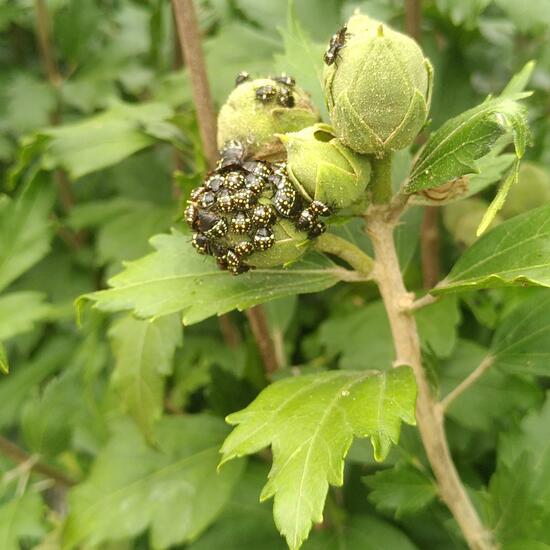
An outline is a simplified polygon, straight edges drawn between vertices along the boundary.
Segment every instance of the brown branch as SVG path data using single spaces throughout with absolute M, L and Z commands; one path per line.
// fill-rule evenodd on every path
M 35 0 L 36 20 L 36 26 L 37 36 L 40 54 L 48 81 L 56 88 L 61 85 L 62 79 L 52 46 L 51 37 L 50 20 L 45 0 Z
M 0 452 L 13 461 L 18 464 L 27 463 L 31 464 L 31 469 L 35 472 L 43 475 L 53 480 L 57 483 L 66 487 L 74 486 L 77 483 L 60 470 L 54 467 L 40 461 L 33 461 L 33 457 L 18 446 L 4 437 L 0 435 Z
M 420 41 L 421 31 L 421 21 L 422 11 L 421 0 L 405 0 L 405 28 L 407 33 L 418 42 Z
M 470 373 L 464 380 L 440 401 L 440 406 L 442 411 L 445 412 L 454 400 L 457 398 L 473 384 L 494 364 L 494 358 L 488 355 L 478 366 L 475 370 Z
M 439 223 L 439 207 L 425 207 L 424 215 L 421 227 L 420 243 L 421 251 L 421 259 L 424 288 L 428 289 L 432 288 L 439 282 L 441 269 L 440 266 L 440 246 Z
M 402 304 L 409 298 L 401 273 L 393 236 L 395 222 L 387 222 L 387 213 L 382 209 L 372 211 L 368 228 L 374 248 L 376 264 L 375 275 L 390 323 L 396 355 L 396 365 L 410 365 L 414 371 L 418 389 L 416 419 L 425 450 L 438 484 L 440 496 L 450 510 L 458 524 L 471 550 L 496 550 L 491 534 L 483 525 L 459 477 L 451 456 L 444 430 L 444 422 L 441 408 L 434 398 L 422 365 L 419 337 L 414 316 L 403 309 Z
M 172 4 L 182 53 L 190 76 L 202 145 L 209 165 L 212 169 L 215 164 L 217 156 L 216 135 L 216 118 L 207 75 L 201 44 L 201 39 L 195 12 L 192 0 L 172 0 Z
M 51 37 L 51 28 L 50 19 L 45 0 L 35 0 L 36 24 L 36 32 L 39 52 L 43 68 L 47 79 L 57 93 L 63 81 L 63 79 L 57 63 Z M 65 173 L 58 169 L 54 174 L 54 178 L 59 190 L 59 199 L 66 214 L 70 211 L 75 202 L 74 195 L 70 182 Z M 61 123 L 61 106 L 58 98 L 56 109 L 50 114 L 50 124 L 55 127 Z M 76 235 L 75 239 L 79 241 L 82 240 L 80 235 Z
M 436 285 L 440 278 L 440 244 L 438 223 L 439 211 L 436 207 L 426 207 L 421 228 L 420 244 L 421 250 L 421 260 L 423 279 L 423 284 L 425 288 L 431 288 Z M 405 0 L 405 24 L 406 32 L 420 44 L 421 38 L 422 4 L 421 0 Z
M 272 337 L 270 333 L 267 317 L 264 308 L 258 305 L 246 310 L 246 314 L 247 318 L 260 352 L 265 372 L 268 377 L 274 373 L 280 366 L 277 359 L 277 355 Z

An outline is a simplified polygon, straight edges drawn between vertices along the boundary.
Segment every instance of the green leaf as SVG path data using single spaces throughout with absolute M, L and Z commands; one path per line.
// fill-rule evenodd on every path
M 27 291 L 15 292 L 0 296 L 0 340 L 7 340 L 15 336 L 32 330 L 35 323 L 48 318 L 52 311 L 51 306 L 44 302 L 45 296 L 41 292 Z
M 383 460 L 388 454 L 391 444 L 398 441 L 401 421 L 415 424 L 414 410 L 416 391 L 412 370 L 408 367 L 400 367 L 384 373 L 373 371 L 352 372 L 338 371 L 289 378 L 272 384 L 247 408 L 226 418 L 230 424 L 238 425 L 223 444 L 221 465 L 236 457 L 256 452 L 271 444 L 273 453 L 273 466 L 267 483 L 262 491 L 261 501 L 275 496 L 274 509 L 275 522 L 291 549 L 299 548 L 308 535 L 313 522 L 322 522 L 323 506 L 329 485 L 342 485 L 344 460 L 354 437 L 370 437 L 378 460 Z
M 0 373 L 4 374 L 8 374 L 9 372 L 9 363 L 7 353 L 4 346 L 2 342 L 0 340 Z
M 548 503 L 550 496 L 550 447 L 548 443 L 548 427 L 550 420 L 550 400 L 547 393 L 546 403 L 540 411 L 535 411 L 523 419 L 519 431 L 504 433 L 498 449 L 498 462 L 497 469 L 490 482 L 489 489 L 489 522 L 498 540 L 506 545 L 515 544 L 519 540 L 528 540 L 533 542 L 550 544 L 550 533 L 548 529 L 550 514 Z M 529 545 L 523 548 L 538 547 Z
M 0 197 L 0 291 L 6 287 L 18 277 L 44 257 L 49 250 L 52 234 L 50 222 L 48 218 L 54 201 L 54 190 L 48 177 L 44 175 L 38 175 L 25 186 L 14 200 Z
M 501 96 L 513 96 L 524 91 L 528 84 L 530 80 L 535 67 L 535 61 L 528 61 L 521 70 L 521 71 L 514 75 L 508 83 L 503 91 L 502 90 Z
M 2 123 L 7 125 L 14 133 L 22 134 L 50 124 L 49 115 L 56 109 L 56 102 L 55 93 L 52 87 L 42 79 L 37 78 L 28 73 L 18 73 L 8 84 L 4 92 L 6 101 L 2 118 Z
M 447 276 L 431 293 L 436 294 L 472 289 L 530 285 L 550 287 L 550 203 L 513 218 L 497 226 L 474 243 L 461 257 Z
M 286 269 L 258 269 L 250 273 L 234 277 L 220 270 L 213 259 L 199 255 L 191 245 L 189 237 L 175 231 L 170 235 L 157 235 L 150 240 L 156 251 L 136 261 L 127 263 L 124 271 L 110 280 L 111 289 L 84 295 L 82 299 L 93 300 L 95 307 L 105 311 L 131 310 L 140 318 L 159 317 L 182 311 L 184 324 L 197 323 L 213 315 L 220 315 L 234 309 L 242 310 L 257 304 L 294 294 L 321 291 L 334 285 L 345 277 L 347 272 L 322 255 L 314 254 Z
M 325 119 L 328 117 L 322 87 L 323 53 L 327 45 L 313 42 L 301 25 L 297 17 L 294 2 L 289 4 L 286 29 L 280 28 L 279 31 L 282 37 L 284 46 L 284 54 L 275 55 L 277 70 L 293 75 L 296 79 L 299 86 L 311 94 L 313 104 L 322 109 L 322 113 Z
M 498 326 L 492 341 L 491 350 L 497 366 L 511 372 L 523 374 L 533 374 L 543 376 L 550 376 L 550 291 L 542 290 L 523 302 L 510 313 Z
M 394 347 L 391 332 L 384 305 L 381 301 L 375 301 L 343 315 L 334 316 L 323 323 L 319 331 L 319 339 L 330 356 L 339 355 L 339 367 L 346 369 L 364 369 L 368 367 L 384 370 L 390 367 L 394 358 Z M 450 355 L 456 343 L 456 331 L 461 318 L 457 300 L 441 300 L 418 311 L 415 315 L 418 325 L 422 345 L 430 349 L 439 357 L 446 357 Z
M 51 338 L 36 357 L 29 361 L 16 364 L 8 377 L 1 381 L 0 386 L 0 423 L 0 428 L 13 425 L 16 420 L 25 401 L 36 387 L 54 373 L 67 364 L 73 349 L 73 343 L 70 339 Z
M 487 209 L 476 231 L 476 236 L 478 237 L 484 233 L 490 226 L 498 213 L 504 205 L 507 196 L 512 186 L 518 181 L 519 175 L 519 162 L 517 159 L 511 170 L 502 184 L 493 200 Z
M 454 400 L 446 412 L 449 418 L 470 431 L 478 431 L 493 434 L 500 426 L 509 427 L 506 423 L 521 413 L 538 406 L 542 399 L 542 393 L 538 384 L 533 380 L 503 372 L 493 364 L 476 382 Z M 459 340 L 454 353 L 448 360 L 441 364 L 439 371 L 439 383 L 441 394 L 446 395 L 455 388 L 472 373 L 491 352 L 478 344 L 467 340 Z
M 550 0 L 525 0 L 521 2 L 517 2 L 517 0 L 495 0 L 495 2 L 505 13 L 510 20 L 517 26 L 520 31 L 527 32 L 533 32 L 542 31 L 550 25 Z
M 113 386 L 120 398 L 120 403 L 123 408 L 136 422 L 148 441 L 153 441 L 153 425 L 162 416 L 165 377 L 172 373 L 172 364 L 176 347 L 182 343 L 182 327 L 177 315 L 171 315 L 152 322 L 139 320 L 127 315 L 114 323 L 109 333 L 112 343 L 116 363 L 112 379 Z
M 478 18 L 491 2 L 491 0 L 462 0 L 459 2 L 452 0 L 437 0 L 436 5 L 439 11 L 448 16 L 454 25 L 458 26 L 463 25 L 468 29 L 475 29 L 478 24 Z
M 413 167 L 410 178 L 404 189 L 405 193 L 413 193 L 426 189 L 434 188 L 465 175 L 479 173 L 479 169 L 476 161 L 489 153 L 499 137 L 509 132 L 513 133 L 517 158 L 521 158 L 524 153 L 529 132 L 525 116 L 525 108 L 515 100 L 525 97 L 525 93 L 507 96 L 487 100 L 480 105 L 449 120 L 431 136 Z
M 393 512 L 397 518 L 408 514 L 413 514 L 424 508 L 434 500 L 438 493 L 437 485 L 432 479 L 418 469 L 408 465 L 401 464 L 393 468 L 380 471 L 364 478 L 364 482 L 371 490 L 368 497 L 380 510 Z
M 80 547 L 85 543 L 101 546 L 107 541 L 137 536 L 146 530 L 150 530 L 151 547 L 161 549 L 193 540 L 215 519 L 223 508 L 240 476 L 244 464 L 235 464 L 226 471 L 216 474 L 219 446 L 227 431 L 221 420 L 204 415 L 190 415 L 183 417 L 174 417 L 161 419 L 156 427 L 158 450 L 148 447 L 132 423 L 121 422 L 116 425 L 111 439 L 95 460 L 89 478 L 72 490 L 69 497 L 70 509 L 64 532 L 64 548 Z
M 6 503 L 0 506 L 0 547 L 3 550 L 19 550 L 23 547 L 18 543 L 22 539 L 37 539 L 45 534 L 45 528 L 43 521 L 44 506 L 39 495 L 31 492 L 27 492 L 20 496 L 15 497 Z
M 45 129 L 37 133 L 24 144 L 21 155 L 25 156 L 27 150 L 33 151 L 28 154 L 31 160 L 40 155 L 43 168 L 50 169 L 61 167 L 67 170 L 72 180 L 117 163 L 136 152 L 153 144 L 155 140 L 148 128 L 155 128 L 155 123 L 168 121 L 174 114 L 173 109 L 165 104 L 157 103 L 145 103 L 138 105 L 120 103 L 102 113 L 75 123 Z M 30 161 L 20 160 L 19 172 Z

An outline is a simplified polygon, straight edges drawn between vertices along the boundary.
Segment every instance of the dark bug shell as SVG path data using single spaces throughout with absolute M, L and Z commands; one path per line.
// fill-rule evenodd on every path
M 235 246 L 234 249 L 235 254 L 240 258 L 246 257 L 251 254 L 255 251 L 255 247 L 253 243 L 249 241 L 242 241 Z
M 188 226 L 193 229 L 197 229 L 197 223 L 199 214 L 199 210 L 193 203 L 189 203 L 185 209 L 184 214 L 184 219 Z
M 347 36 L 347 27 L 343 26 L 339 31 L 332 36 L 330 40 L 329 45 L 324 55 L 324 60 L 326 64 L 330 66 L 335 62 L 340 51 L 345 44 Z
M 193 189 L 190 194 L 190 200 L 194 202 L 198 202 L 203 194 L 206 192 L 206 188 L 202 186 Z
M 295 224 L 297 229 L 304 231 L 308 231 L 312 229 L 317 222 L 317 217 L 309 208 L 305 208 L 307 209 L 302 210 Z
M 318 221 L 308 232 L 308 237 L 309 239 L 313 239 L 318 237 L 326 231 L 326 225 L 322 221 Z
M 268 177 L 268 181 L 278 190 L 283 190 L 293 186 L 292 185 L 286 173 L 280 172 L 276 172 Z
M 230 249 L 227 252 L 226 256 L 226 260 L 228 268 L 237 267 L 240 263 L 240 259 L 238 255 L 236 254 L 234 250 Z
M 234 140 L 229 140 L 220 151 L 220 158 L 217 164 L 217 169 L 223 171 L 230 169 L 239 169 L 245 156 L 245 147 L 240 141 Z
M 242 71 L 237 74 L 237 75 L 235 79 L 235 85 L 237 86 L 247 81 L 251 78 L 250 74 L 246 71 Z
M 247 161 L 242 164 L 242 168 L 248 172 L 257 176 L 262 177 L 267 177 L 271 174 L 271 170 L 268 164 L 262 161 Z
M 235 233 L 240 234 L 246 233 L 251 230 L 252 224 L 252 219 L 247 213 L 243 212 L 238 212 L 231 218 L 230 223 L 230 230 Z
M 219 216 L 209 211 L 203 210 L 202 209 L 198 211 L 198 216 L 197 225 L 201 232 L 205 232 L 213 228 L 218 221 L 220 220 Z
M 261 194 L 266 184 L 266 180 L 262 177 L 251 173 L 245 177 L 245 188 L 249 190 L 256 196 Z
M 192 237 L 192 246 L 201 254 L 210 254 L 210 242 L 208 238 L 204 234 L 200 233 L 194 233 Z
M 327 216 L 331 214 L 331 209 L 324 203 L 320 201 L 316 200 L 315 200 L 310 203 L 309 208 L 314 215 L 319 216 Z
M 239 210 L 247 210 L 251 209 L 254 205 L 256 198 L 254 194 L 248 189 L 241 189 L 234 194 L 233 197 L 234 206 Z
M 227 222 L 221 217 L 209 230 L 205 231 L 205 235 L 210 238 L 220 238 L 224 237 L 227 233 L 229 228 Z
M 255 248 L 259 250 L 267 250 L 272 247 L 275 243 L 275 237 L 273 232 L 270 228 L 262 227 L 257 230 L 254 235 L 253 240 Z
M 234 266 L 229 266 L 228 269 L 233 275 L 237 275 L 245 273 L 249 271 L 250 271 L 251 267 L 246 264 L 242 262 Z
M 277 89 L 273 86 L 268 84 L 260 87 L 256 89 L 255 94 L 256 99 L 262 102 L 262 103 L 266 103 L 272 101 L 276 97 L 277 93 Z
M 277 191 L 274 198 L 274 205 L 275 209 L 281 216 L 289 218 L 294 216 L 300 206 L 300 202 L 298 198 L 297 193 L 293 187 L 286 187 Z
M 218 174 L 215 174 L 211 176 L 205 181 L 205 186 L 211 191 L 215 193 L 216 193 L 221 189 L 224 184 L 224 177 Z
M 295 106 L 295 99 L 293 94 L 291 90 L 287 88 L 284 88 L 279 91 L 277 98 L 278 103 L 282 106 L 286 108 L 291 108 Z
M 217 207 L 220 212 L 225 213 L 229 213 L 234 211 L 235 207 L 234 203 L 233 196 L 227 189 L 223 189 L 218 193 L 217 200 Z
M 295 79 L 291 76 L 286 74 L 287 73 L 283 73 L 279 75 L 270 78 L 273 80 L 288 87 L 294 87 L 296 83 Z
M 276 222 L 276 212 L 271 205 L 265 205 L 261 204 L 256 206 L 253 212 L 252 219 L 253 224 L 259 227 L 264 227 L 272 225 Z
M 216 202 L 216 196 L 213 192 L 209 191 L 205 191 L 201 196 L 200 200 L 200 204 L 203 208 L 208 209 L 212 207 Z
M 245 180 L 244 176 L 239 172 L 235 171 L 231 171 L 225 175 L 224 182 L 225 180 L 225 187 L 231 191 L 236 191 L 240 189 L 244 186 Z

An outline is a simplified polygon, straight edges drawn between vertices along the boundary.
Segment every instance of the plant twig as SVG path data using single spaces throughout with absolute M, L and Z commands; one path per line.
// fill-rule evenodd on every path
M 421 259 L 424 288 L 429 289 L 435 286 L 438 282 L 440 278 L 440 246 L 439 223 L 439 207 L 426 206 L 424 211 L 424 215 L 421 227 L 420 245 L 421 251 Z
M 384 204 L 390 202 L 393 192 L 391 182 L 391 155 L 387 155 L 380 159 L 374 158 L 371 161 L 372 171 L 370 187 L 372 191 L 373 204 Z
M 420 41 L 421 29 L 421 17 L 422 15 L 421 0 L 405 0 L 405 27 L 408 34 L 417 41 Z
M 195 12 L 192 0 L 172 0 L 173 9 L 183 56 L 190 75 L 200 134 L 204 152 L 210 166 L 214 167 L 217 157 L 216 134 L 216 121 L 215 112 L 211 96 L 201 44 L 201 39 Z
M 33 460 L 33 457 L 11 441 L 0 435 L 0 452 L 7 457 L 18 464 L 27 463 L 31 464 L 31 469 L 37 473 L 39 473 L 66 487 L 70 487 L 76 484 L 74 480 L 70 478 L 62 471 L 54 467 L 37 460 Z
M 371 275 L 374 268 L 374 260 L 360 249 L 348 241 L 331 233 L 325 233 L 315 240 L 315 248 L 320 251 L 326 253 L 339 257 L 345 261 L 358 272 L 364 275 Z
M 412 302 L 407 309 L 409 312 L 413 312 L 417 311 L 438 301 L 440 296 L 434 296 L 430 294 L 427 294 Z
M 440 407 L 443 413 L 448 409 L 452 402 L 456 399 L 482 376 L 494 363 L 494 357 L 488 355 L 478 366 L 478 367 L 473 371 L 457 386 L 440 401 Z
M 280 366 L 278 362 L 273 340 L 269 328 L 267 317 L 264 308 L 258 305 L 250 308 L 245 312 L 260 353 L 264 367 L 265 372 L 268 377 L 272 375 Z
M 369 216 L 368 230 L 374 247 L 376 264 L 375 275 L 391 326 L 396 356 L 395 365 L 408 365 L 412 367 L 415 374 L 418 390 L 416 419 L 425 450 L 438 484 L 439 494 L 455 518 L 471 550 L 496 550 L 491 534 L 483 525 L 459 477 L 453 462 L 445 436 L 442 411 L 434 398 L 422 365 L 421 350 L 416 323 L 413 315 L 403 309 L 402 304 L 409 298 L 401 273 L 393 236 L 395 221 L 389 220 L 387 214 L 382 208 L 372 210 Z

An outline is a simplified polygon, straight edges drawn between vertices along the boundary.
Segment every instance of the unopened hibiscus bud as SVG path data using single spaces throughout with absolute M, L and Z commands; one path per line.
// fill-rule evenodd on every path
M 298 260 L 308 249 L 311 242 L 308 238 L 307 233 L 297 230 L 291 220 L 279 219 L 274 226 L 266 231 L 272 232 L 274 244 L 264 250 L 259 250 L 247 258 L 248 265 L 258 268 L 265 268 L 279 266 L 284 266 Z
M 309 201 L 320 201 L 333 209 L 345 208 L 355 203 L 363 196 L 370 178 L 371 168 L 368 157 L 355 153 L 341 143 L 334 135 L 331 127 L 325 124 L 316 124 L 300 131 L 279 136 L 287 151 L 287 173 L 296 186 Z
M 431 96 L 433 69 L 416 42 L 404 34 L 395 31 L 378 21 L 360 14 L 351 17 L 346 26 L 333 39 L 325 57 L 324 82 L 324 92 L 335 133 L 341 141 L 356 152 L 372 154 L 381 157 L 389 152 L 405 148 L 411 144 L 426 122 Z
M 241 83 L 234 89 L 221 109 L 218 118 L 218 144 L 220 148 L 229 140 L 237 140 L 246 145 L 247 153 L 257 158 L 277 158 L 283 151 L 281 144 L 274 134 L 296 131 L 312 124 L 319 120 L 319 114 L 306 93 L 295 84 L 289 76 L 285 82 L 281 76 L 276 79 L 264 79 L 248 80 Z

